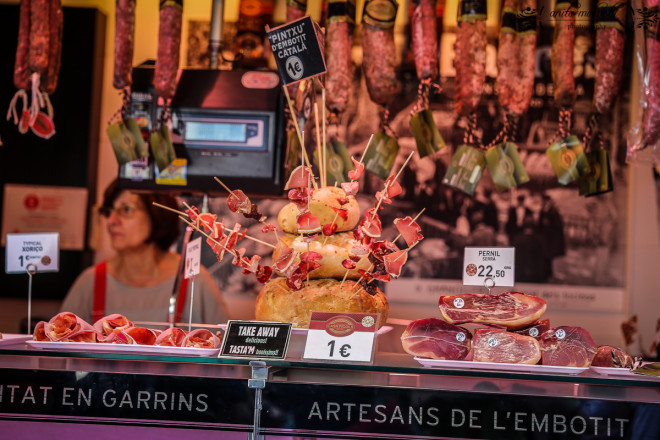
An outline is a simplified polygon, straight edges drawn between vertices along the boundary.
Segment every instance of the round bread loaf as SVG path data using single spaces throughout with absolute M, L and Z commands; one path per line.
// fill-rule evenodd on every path
M 356 226 L 360 218 L 360 211 L 358 203 L 354 196 L 346 196 L 346 193 L 340 187 L 323 187 L 313 191 L 309 203 L 309 209 L 312 215 L 316 216 L 319 219 L 321 226 L 335 222 L 337 226 L 336 232 L 350 231 Z M 298 234 L 298 226 L 297 219 L 300 214 L 300 212 L 294 203 L 289 203 L 282 208 L 278 215 L 278 223 L 281 230 L 287 233 L 294 234 Z M 347 220 L 337 215 L 333 207 L 346 209 L 347 213 Z M 342 205 L 339 201 L 348 201 Z
M 310 280 L 302 289 L 295 291 L 287 287 L 285 278 L 273 278 L 264 285 L 259 294 L 256 301 L 255 314 L 257 321 L 291 322 L 295 328 L 308 328 L 312 311 L 327 312 L 360 313 L 380 313 L 379 327 L 385 323 L 388 317 L 389 305 L 386 296 L 379 289 L 373 297 L 361 287 L 356 290 L 355 281 L 347 280 L 342 283 L 338 280 L 328 279 Z
M 367 271 L 371 265 L 366 255 L 361 258 L 356 264 L 355 269 L 350 269 L 346 275 L 347 269 L 342 264 L 343 261 L 349 258 L 349 254 L 353 246 L 359 243 L 355 240 L 352 232 L 343 232 L 327 236 L 319 235 L 317 239 L 308 243 L 300 236 L 289 234 L 280 237 L 280 242 L 286 246 L 292 248 L 300 254 L 308 251 L 312 251 L 321 254 L 323 258 L 319 261 L 322 266 L 309 273 L 310 279 L 329 278 L 343 279 L 345 274 L 347 279 L 360 279 L 359 269 Z M 277 246 L 273 253 L 273 261 L 276 261 L 280 257 L 281 247 Z M 296 257 L 293 264 L 300 263 L 300 258 Z

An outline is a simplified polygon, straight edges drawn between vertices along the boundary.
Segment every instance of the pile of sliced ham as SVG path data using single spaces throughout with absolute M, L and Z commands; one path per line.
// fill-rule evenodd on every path
M 188 332 L 179 328 L 173 327 L 163 331 L 137 326 L 125 316 L 118 314 L 113 314 L 103 317 L 91 325 L 73 313 L 63 312 L 56 315 L 47 322 L 42 320 L 34 326 L 33 340 L 38 341 L 100 343 L 119 344 L 132 344 L 156 346 L 166 346 L 204 348 L 212 349 L 221 347 L 221 338 L 207 329 L 198 329 Z
M 401 336 L 403 349 L 408 353 L 418 357 L 442 360 L 470 360 L 476 362 L 524 364 L 584 368 L 590 365 L 623 368 L 631 368 L 633 359 L 622 350 L 611 346 L 598 347 L 587 330 L 576 326 L 566 326 L 550 327 L 550 319 L 541 319 L 547 305 L 543 299 L 519 292 L 506 292 L 497 295 L 467 294 L 439 297 L 440 313 L 443 319 L 431 318 L 420 319 L 410 323 Z M 467 324 L 475 326 L 472 334 L 468 329 Z

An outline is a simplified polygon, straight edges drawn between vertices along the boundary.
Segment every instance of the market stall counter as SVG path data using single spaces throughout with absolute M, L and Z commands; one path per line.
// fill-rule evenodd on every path
M 283 360 L 253 360 L 210 356 L 155 353 L 151 351 L 76 352 L 59 348 L 38 349 L 23 342 L 0 349 L 0 425 L 6 438 L 33 438 L 56 431 L 69 438 L 108 438 L 117 436 L 168 439 L 252 438 L 257 430 L 259 436 L 336 438 L 559 439 L 660 439 L 660 380 L 621 369 L 617 371 L 591 368 L 561 371 L 544 369 L 542 365 L 505 368 L 474 362 L 434 363 L 407 354 L 378 351 L 372 363 L 332 363 L 304 360 L 294 348 Z

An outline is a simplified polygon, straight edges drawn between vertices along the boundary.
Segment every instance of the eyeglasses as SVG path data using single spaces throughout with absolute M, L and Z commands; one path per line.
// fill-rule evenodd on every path
M 104 217 L 109 217 L 114 211 L 118 215 L 123 218 L 129 218 L 133 216 L 135 212 L 141 208 L 131 205 L 126 205 L 124 204 L 116 207 L 103 206 L 99 208 L 99 214 Z

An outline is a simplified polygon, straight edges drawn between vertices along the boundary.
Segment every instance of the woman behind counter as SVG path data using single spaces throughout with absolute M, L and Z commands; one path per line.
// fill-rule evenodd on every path
M 177 215 L 165 209 L 154 206 L 152 202 L 178 209 L 177 201 L 173 196 L 161 194 L 135 193 L 119 188 L 116 179 L 106 189 L 100 214 L 107 219 L 106 223 L 112 247 L 116 252 L 115 256 L 83 271 L 78 277 L 65 297 L 61 310 L 74 313 L 89 323 L 109 314 L 118 313 L 133 321 L 148 321 L 167 322 L 170 298 L 172 294 L 180 258 L 178 254 L 173 253 L 168 250 L 179 236 L 179 221 Z M 201 270 L 194 280 L 193 307 L 192 322 L 210 324 L 226 323 L 227 315 L 222 296 L 207 270 L 201 266 Z M 188 322 L 191 291 L 189 280 L 183 280 L 176 311 L 176 322 Z

